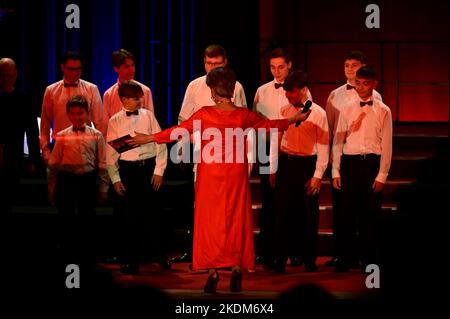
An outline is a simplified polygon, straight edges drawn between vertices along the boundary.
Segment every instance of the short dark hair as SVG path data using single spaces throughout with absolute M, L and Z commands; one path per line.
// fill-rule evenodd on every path
M 206 78 L 206 84 L 211 88 L 213 88 L 220 97 L 231 98 L 233 97 L 235 86 L 236 80 L 236 76 L 234 72 L 230 68 L 224 67 L 218 67 L 209 72 Z
M 308 86 L 308 77 L 306 72 L 299 70 L 298 71 L 294 71 L 290 73 L 289 74 L 286 78 L 283 84 L 283 87 L 285 91 L 292 91 L 296 88 L 301 89 L 307 86 Z
M 131 98 L 140 97 L 144 95 L 144 94 L 142 87 L 135 81 L 131 80 L 123 82 L 119 86 L 118 93 L 120 98 L 126 97 L 127 98 Z
M 79 107 L 83 109 L 87 112 L 89 112 L 89 107 L 88 102 L 84 96 L 80 95 L 73 95 L 69 100 L 66 105 L 66 111 L 69 112 L 71 108 L 75 107 Z
M 61 63 L 64 64 L 69 60 L 80 60 L 78 61 L 82 62 L 82 57 L 80 53 L 76 51 L 69 51 L 65 53 L 62 59 Z
M 112 64 L 113 66 L 118 68 L 123 64 L 124 64 L 126 59 L 130 59 L 133 60 L 134 63 L 135 61 L 134 55 L 130 52 L 122 48 L 118 50 L 113 52 L 112 55 Z
M 222 46 L 215 44 L 214 44 L 207 47 L 204 52 L 204 57 L 210 57 L 210 58 L 222 56 L 225 60 L 227 57 L 227 55 L 225 50 Z
M 375 70 L 375 69 L 369 66 L 362 66 L 362 67 L 358 69 L 356 73 L 356 77 L 366 79 L 376 80 L 377 78 L 377 74 Z
M 272 50 L 270 54 L 269 59 L 278 58 L 284 58 L 284 59 L 286 63 L 290 63 L 292 60 L 292 55 L 286 49 L 282 48 L 277 48 L 273 50 Z
M 366 64 L 367 60 L 367 58 L 362 52 L 358 50 L 354 50 L 347 53 L 344 60 L 355 60 L 359 61 L 363 64 Z

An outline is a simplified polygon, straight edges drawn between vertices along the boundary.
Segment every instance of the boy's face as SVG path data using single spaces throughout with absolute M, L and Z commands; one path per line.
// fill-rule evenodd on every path
M 125 108 L 130 111 L 133 111 L 138 109 L 142 106 L 143 102 L 143 97 L 142 95 L 138 97 L 122 97 L 121 100 L 124 107 Z
M 287 76 L 288 75 L 291 68 L 292 64 L 291 62 L 287 63 L 283 57 L 276 57 L 278 58 L 274 58 L 270 59 L 270 69 L 272 74 L 276 80 L 276 81 L 280 83 L 284 81 Z
M 114 69 L 118 74 L 120 82 L 122 82 L 135 79 L 134 78 L 135 72 L 135 65 L 134 61 L 130 58 L 126 58 L 123 64 L 118 67 L 114 67 Z
M 367 99 L 371 97 L 374 90 L 377 84 L 377 81 L 373 79 L 366 79 L 358 77 L 356 77 L 355 82 L 355 89 L 362 100 Z
M 67 111 L 67 115 L 73 127 L 79 128 L 84 126 L 87 122 L 88 118 L 88 114 L 86 110 L 83 108 L 79 106 L 72 106 L 68 112 Z
M 358 69 L 362 67 L 363 65 L 360 61 L 353 59 L 348 59 L 350 60 L 345 60 L 344 65 L 344 72 L 347 79 L 347 80 L 352 81 L 354 81 L 356 77 L 356 73 Z
M 285 95 L 289 102 L 290 103 L 296 107 L 300 107 L 302 104 L 307 98 L 307 87 L 303 87 L 302 89 L 296 88 L 295 88 L 291 91 L 286 91 Z

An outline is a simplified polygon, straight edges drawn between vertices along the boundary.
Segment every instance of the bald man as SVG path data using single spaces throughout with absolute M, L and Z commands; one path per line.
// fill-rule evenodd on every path
M 33 170 L 39 158 L 39 133 L 37 123 L 37 115 L 32 111 L 36 109 L 33 107 L 34 101 L 29 95 L 16 89 L 15 85 L 17 78 L 17 68 L 13 59 L 7 57 L 0 59 L 0 150 L 0 178 L 1 182 L 0 197 L 0 211 L 5 212 L 11 212 L 13 201 L 17 193 L 17 187 L 19 183 L 22 166 L 24 162 L 24 133 L 27 137 L 29 153 L 29 170 Z

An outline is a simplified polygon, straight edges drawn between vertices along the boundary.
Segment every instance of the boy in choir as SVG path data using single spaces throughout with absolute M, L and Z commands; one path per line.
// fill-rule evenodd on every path
M 363 66 L 356 71 L 355 87 L 358 97 L 342 107 L 334 138 L 332 150 L 333 155 L 332 164 L 333 187 L 341 191 L 342 197 L 342 208 L 336 212 L 336 254 L 337 260 L 335 266 L 337 272 L 345 272 L 349 270 L 352 260 L 355 242 L 359 243 L 359 257 L 364 272 L 366 265 L 379 262 L 377 250 L 377 221 L 381 214 L 382 193 L 389 171 L 392 155 L 392 116 L 389 107 L 375 97 L 374 92 L 377 83 L 375 70 L 371 67 Z
M 111 117 L 109 121 L 107 135 L 107 169 L 117 196 L 116 210 L 121 221 L 122 234 L 120 240 L 122 244 L 121 261 L 121 272 L 127 274 L 138 274 L 141 260 L 145 235 L 150 237 L 151 250 L 154 258 L 164 269 L 170 269 L 170 264 L 165 257 L 165 235 L 162 229 L 162 219 L 158 192 L 163 182 L 163 176 L 167 163 L 167 149 L 165 144 L 160 145 L 155 143 L 151 143 L 127 150 L 117 150 L 111 146 L 114 140 L 128 135 L 133 136 L 137 133 L 152 134 L 162 131 L 153 113 L 142 107 L 144 93 L 140 84 L 134 81 L 126 81 L 119 85 L 118 93 L 122 103 L 122 109 Z

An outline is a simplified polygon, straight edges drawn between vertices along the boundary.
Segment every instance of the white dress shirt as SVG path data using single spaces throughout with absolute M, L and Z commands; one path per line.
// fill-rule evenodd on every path
M 113 85 L 104 93 L 103 100 L 104 107 L 105 111 L 105 115 L 108 122 L 111 117 L 122 109 L 122 103 L 118 94 L 119 82 L 118 82 Z M 135 80 L 133 80 L 141 86 L 143 90 L 144 94 L 143 99 L 144 99 L 143 103 L 143 107 L 153 112 L 154 114 L 154 108 L 151 89 L 145 85 Z
M 156 165 L 154 171 L 154 175 L 163 176 L 167 163 L 167 148 L 165 144 L 148 143 L 119 154 L 111 145 L 107 144 L 106 155 L 107 167 L 109 175 L 113 184 L 120 180 L 118 160 L 130 161 L 145 160 L 156 156 Z M 111 117 L 109 121 L 107 136 L 107 143 L 125 135 L 136 136 L 135 132 L 149 135 L 162 131 L 153 113 L 146 109 L 141 108 L 138 115 L 127 116 L 125 110 L 123 109 Z
M 290 104 L 288 99 L 286 97 L 286 92 L 283 87 L 275 88 L 275 83 L 280 84 L 275 79 L 259 87 L 256 92 L 253 104 L 253 110 L 260 115 L 270 120 L 281 119 L 285 118 L 281 114 L 281 108 Z M 275 162 L 278 158 L 278 144 L 279 136 L 272 134 L 269 153 L 269 165 L 270 173 L 275 173 L 277 169 Z M 307 94 L 308 100 L 312 101 L 312 97 L 309 88 Z M 264 140 L 266 137 L 264 134 L 263 136 Z
M 289 104 L 289 102 L 286 96 L 286 92 L 283 87 L 275 88 L 275 82 L 277 81 L 273 80 L 259 87 L 256 92 L 253 104 L 253 110 L 262 116 L 268 119 L 281 119 L 283 118 L 280 112 L 281 108 Z M 309 89 L 307 93 L 308 99 L 312 101 L 312 97 Z
M 89 126 L 85 126 L 85 131 L 73 131 L 73 125 L 57 133 L 55 146 L 50 156 L 48 163 L 49 170 L 48 185 L 50 191 L 54 191 L 56 182 L 57 171 L 63 171 L 75 174 L 82 174 L 91 172 L 98 168 L 100 180 L 100 192 L 107 192 L 109 184 L 109 179 L 106 170 L 105 141 L 101 132 Z
M 179 123 L 180 123 L 191 117 L 196 111 L 205 106 L 211 106 L 216 104 L 211 98 L 211 92 L 210 88 L 206 85 L 206 74 L 190 82 L 186 90 L 184 98 L 179 115 Z M 247 107 L 247 105 L 244 90 L 241 84 L 237 80 L 232 101 L 236 106 Z
M 373 99 L 373 105 L 360 107 L 360 99 L 342 107 L 334 138 L 332 151 L 333 155 L 332 164 L 332 178 L 340 177 L 340 171 L 341 155 L 344 154 L 348 155 L 375 154 L 381 155 L 379 172 L 376 178 L 377 182 L 386 183 L 387 178 L 390 167 L 392 155 L 392 117 L 390 109 L 384 103 L 377 99 Z
M 355 89 L 347 89 L 347 85 L 351 85 L 348 81 L 347 83 L 337 88 L 331 92 L 327 100 L 326 108 L 325 108 L 327 116 L 330 133 L 330 142 L 332 142 L 335 134 L 341 108 L 345 105 L 351 104 L 352 101 L 359 101 L 360 99 Z M 381 95 L 375 90 L 373 92 L 373 98 L 382 101 Z
M 75 95 L 82 95 L 87 99 L 89 106 L 89 125 L 92 121 L 94 125 L 105 137 L 106 131 L 106 125 L 100 93 L 96 85 L 84 80 L 80 79 L 76 87 L 64 87 L 64 80 L 56 82 L 48 86 L 45 91 L 43 100 L 41 117 L 40 132 L 40 143 L 44 159 L 48 160 L 50 156 L 50 127 L 53 120 L 53 131 L 52 136 L 54 139 L 57 133 L 71 125 L 66 113 L 66 105 L 69 99 Z
M 288 129 L 282 135 L 281 141 L 279 149 L 285 153 L 298 156 L 308 156 L 317 155 L 316 168 L 312 177 L 322 179 L 324 173 L 329 163 L 329 138 L 328 125 L 325 111 L 318 105 L 312 102 L 311 112 L 308 118 L 297 127 L 295 123 L 290 125 Z M 291 104 L 289 104 L 281 108 L 280 113 L 283 118 L 289 118 L 295 115 L 300 110 Z M 272 147 L 274 139 L 272 137 L 271 153 L 271 173 L 275 173 L 274 162 L 277 158 L 277 152 L 272 151 L 276 147 Z

